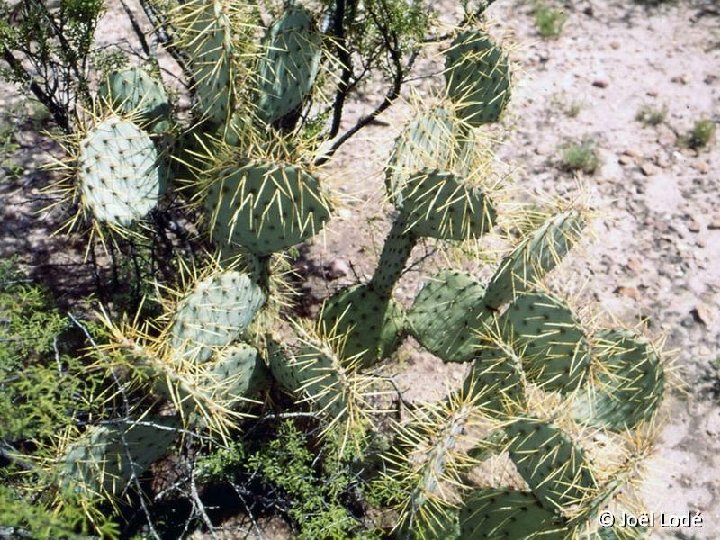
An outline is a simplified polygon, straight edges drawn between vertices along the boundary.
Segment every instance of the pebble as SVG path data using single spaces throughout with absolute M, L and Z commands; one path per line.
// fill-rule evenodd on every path
M 637 288 L 633 287 L 618 286 L 614 292 L 622 296 L 630 298 L 636 301 L 640 299 L 640 292 Z
M 708 226 L 707 225 L 708 230 L 720 230 L 720 216 L 716 216 Z
M 599 78 L 594 80 L 593 79 L 592 86 L 600 88 L 607 88 L 609 84 L 608 80 L 603 78 Z
M 691 232 L 696 233 L 700 232 L 701 228 L 700 224 L 695 221 L 696 220 L 691 220 L 688 224 L 688 230 Z
M 707 162 L 703 161 L 698 161 L 700 162 L 697 162 L 692 165 L 699 173 L 704 175 L 709 173 L 709 166 Z
M 689 81 L 689 77 L 685 74 L 683 74 L 683 75 L 670 77 L 671 82 L 677 84 L 687 85 Z
M 695 321 L 703 324 L 707 326 L 711 322 L 714 317 L 712 313 L 711 309 L 706 303 L 699 302 L 690 312 L 693 317 Z
M 619 41 L 614 40 L 609 43 L 610 47 L 614 50 L 615 50 L 619 49 L 621 45 Z
M 641 169 L 644 175 L 647 176 L 652 176 L 658 173 L 659 171 L 658 167 L 653 164 L 649 162 L 646 162 L 641 165 Z
M 634 160 L 629 156 L 625 155 L 621 155 L 618 159 L 618 163 L 619 163 L 626 166 L 632 164 Z

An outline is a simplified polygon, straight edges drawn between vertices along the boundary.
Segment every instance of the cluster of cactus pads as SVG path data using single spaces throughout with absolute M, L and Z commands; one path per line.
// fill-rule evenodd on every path
M 219 254 L 171 299 L 165 298 L 163 316 L 154 321 L 112 326 L 115 342 L 108 357 L 121 357 L 125 370 L 175 407 L 157 417 L 97 425 L 69 444 L 60 462 L 61 480 L 89 493 L 118 494 L 171 446 L 180 427 L 227 437 L 239 426 L 248 405 L 274 387 L 289 393 L 323 418 L 326 433 L 338 435 L 360 455 L 371 421 L 376 380 L 366 371 L 392 355 L 407 335 L 443 361 L 468 365 L 465 384 L 439 403 L 418 406 L 399 427 L 379 485 L 391 485 L 390 501 L 398 514 L 397 536 L 411 538 L 621 538 L 637 531 L 597 530 L 594 519 L 603 507 L 624 504 L 651 439 L 654 414 L 662 398 L 665 379 L 657 350 L 648 340 L 628 330 L 593 329 L 567 301 L 547 289 L 544 280 L 578 240 L 586 222 L 582 212 L 572 209 L 558 212 L 519 239 L 487 281 L 451 268 L 429 278 L 410 306 L 405 307 L 392 296 L 415 247 L 424 237 L 439 242 L 475 241 L 495 230 L 501 208 L 490 173 L 492 156 L 480 129 L 498 119 L 508 101 L 511 83 L 508 57 L 483 30 L 459 32 L 445 52 L 445 89 L 435 102 L 406 125 L 396 140 L 385 173 L 387 197 L 396 210 L 372 279 L 339 291 L 327 300 L 317 321 L 287 324 L 272 310 L 272 258 L 318 234 L 331 218 L 332 204 L 310 157 L 292 143 L 292 130 L 320 78 L 324 45 L 312 12 L 295 4 L 273 23 L 257 45 L 244 8 L 226 0 L 195 0 L 181 4 L 171 17 L 192 70 L 196 123 L 172 154 L 166 138 L 177 134 L 168 95 L 158 77 L 138 67 L 113 73 L 99 91 L 102 112 L 81 135 L 76 154 L 77 189 L 84 212 L 100 227 L 129 228 L 161 204 L 172 171 L 190 172 L 178 191 L 188 190 L 208 238 Z M 503 464 L 515 472 L 499 482 L 494 471 Z

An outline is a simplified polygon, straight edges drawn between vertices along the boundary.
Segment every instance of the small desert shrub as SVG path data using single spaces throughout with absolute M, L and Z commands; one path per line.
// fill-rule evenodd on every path
M 665 121 L 667 114 L 667 108 L 663 106 L 659 108 L 648 105 L 643 105 L 637 112 L 635 116 L 635 120 L 642 123 L 647 126 L 656 126 L 661 124 Z
M 542 37 L 546 39 L 558 37 L 561 33 L 566 20 L 566 16 L 563 11 L 543 3 L 537 3 L 534 9 L 535 25 L 538 32 Z
M 600 162 L 596 147 L 596 143 L 590 139 L 585 139 L 580 142 L 566 144 L 561 150 L 560 169 L 570 172 L 581 171 L 586 174 L 594 174 L 600 165 Z
M 715 123 L 711 120 L 703 119 L 695 122 L 694 126 L 686 136 L 681 139 L 681 142 L 686 146 L 693 149 L 700 149 L 709 145 L 714 139 L 716 131 Z

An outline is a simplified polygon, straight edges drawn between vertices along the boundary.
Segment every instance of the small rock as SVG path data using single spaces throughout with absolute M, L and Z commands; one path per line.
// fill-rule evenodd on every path
M 337 279 L 341 277 L 347 276 L 350 272 L 350 268 L 348 262 L 341 258 L 336 258 L 331 261 L 327 268 L 327 274 L 330 279 Z
M 672 163 L 669 157 L 663 153 L 662 153 L 657 156 L 656 155 L 655 161 L 656 165 L 662 168 L 669 168 L 672 164 Z
M 691 232 L 696 233 L 700 232 L 701 228 L 700 224 L 695 221 L 696 220 L 691 220 L 688 224 L 688 230 Z
M 641 169 L 644 175 L 647 176 L 651 176 L 656 175 L 659 171 L 658 167 L 657 167 L 653 164 L 649 162 L 646 162 L 641 165 Z
M 622 296 L 630 298 L 636 301 L 640 299 L 640 293 L 638 289 L 633 287 L 618 286 L 614 292 Z
M 615 50 L 619 49 L 621 45 L 619 41 L 614 40 L 609 43 L 610 47 L 614 50 Z
M 696 322 L 703 324 L 707 327 L 712 320 L 714 318 L 710 307 L 706 304 L 700 302 L 691 310 L 690 314 L 692 315 Z
M 716 216 L 707 226 L 708 230 L 720 230 L 720 216 Z
M 648 90 L 647 92 L 646 90 L 646 95 L 650 97 L 656 97 L 658 96 L 658 92 L 655 90 Z
M 640 274 L 643 268 L 642 262 L 638 259 L 636 258 L 630 258 L 627 263 L 626 267 L 636 274 Z
M 698 238 L 695 243 L 696 243 L 696 246 L 700 248 L 704 248 L 708 246 L 707 245 L 706 241 L 700 238 Z
M 685 74 L 678 76 L 674 76 L 671 78 L 671 82 L 677 84 L 687 85 L 689 81 L 689 77 Z
M 625 155 L 621 155 L 618 159 L 618 163 L 625 166 L 632 164 L 634 160 L 629 156 Z
M 604 78 L 600 78 L 593 80 L 592 85 L 592 86 L 600 88 L 607 88 L 609 84 L 608 80 Z
M 713 84 L 718 80 L 718 76 L 717 76 L 713 74 L 709 74 L 711 75 L 707 75 L 704 79 L 704 83 L 708 85 L 712 85 Z
M 699 173 L 704 175 L 708 174 L 709 170 L 709 166 L 707 162 L 703 161 L 698 161 L 700 162 L 697 162 L 692 165 Z
M 635 148 L 626 148 L 623 152 L 624 155 L 635 158 L 639 158 L 642 157 L 642 152 Z

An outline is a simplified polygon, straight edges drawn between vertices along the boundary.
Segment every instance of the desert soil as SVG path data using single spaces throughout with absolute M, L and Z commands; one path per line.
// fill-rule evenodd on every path
M 699 151 L 684 149 L 681 140 L 699 118 L 720 122 L 720 10 L 714 0 L 692 0 L 651 7 L 627 2 L 587 0 L 563 3 L 567 20 L 559 38 L 544 41 L 535 30 L 530 1 L 502 0 L 490 7 L 491 32 L 512 45 L 516 84 L 507 114 L 491 134 L 498 139 L 496 175 L 522 189 L 524 198 L 544 199 L 556 195 L 588 200 L 595 216 L 591 236 L 551 279 L 561 290 L 593 303 L 612 318 L 631 326 L 642 323 L 652 337 L 663 338 L 684 388 L 674 390 L 666 406 L 667 416 L 641 492 L 649 513 L 702 513 L 703 528 L 653 531 L 653 536 L 667 538 L 720 538 L 720 254 L 720 156 L 717 143 Z M 306 290 L 311 312 L 335 289 L 371 275 L 389 220 L 390 206 L 384 202 L 382 169 L 395 134 L 416 110 L 418 101 L 429 100 L 439 88 L 437 77 L 411 84 L 415 95 L 395 105 L 344 147 L 324 173 L 341 202 L 336 218 L 322 240 L 313 241 L 299 269 L 311 277 Z M 69 240 L 47 240 L 48 223 L 33 215 L 44 176 L 37 171 L 38 139 L 29 131 L 16 132 L 23 174 L 0 182 L 3 236 L 0 254 L 18 253 L 35 271 L 37 276 L 46 279 L 62 264 L 75 264 L 78 246 Z M 440 361 L 407 344 L 387 370 L 395 373 L 406 400 L 437 399 L 462 378 L 464 367 L 442 365 Z M 602 164 L 594 175 L 561 171 L 561 146 L 584 139 L 595 141 Z M 406 274 L 397 291 L 399 301 L 410 302 L 431 272 L 449 264 L 437 253 Z M 664 122 L 654 128 L 635 120 L 636 113 L 642 106 L 668 110 Z M 349 122 L 373 106 L 372 100 L 360 100 L 349 105 Z M 20 97 L 8 90 L 1 96 L 6 116 Z M 115 18 L 104 21 L 111 35 L 125 32 Z M 413 256 L 421 259 L 433 246 L 419 246 Z M 443 17 L 450 19 L 458 14 L 444 11 Z

